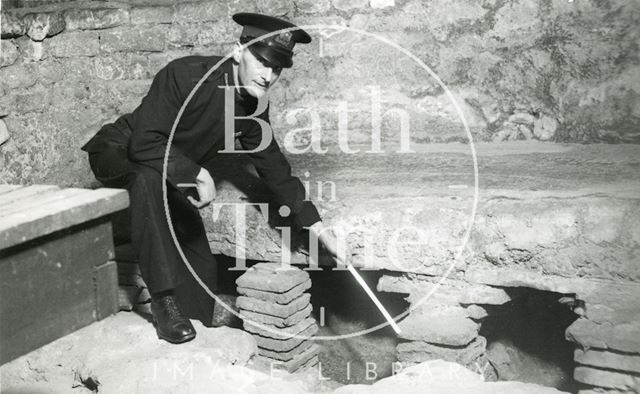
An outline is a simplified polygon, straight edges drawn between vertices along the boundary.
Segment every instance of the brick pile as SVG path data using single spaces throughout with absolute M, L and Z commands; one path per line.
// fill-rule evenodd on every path
M 122 311 L 134 311 L 146 314 L 151 314 L 151 295 L 141 275 L 140 269 L 137 263 L 126 261 L 118 261 L 118 277 L 119 291 L 118 295 L 119 301 L 119 309 Z
M 311 313 L 310 294 L 304 292 L 311 287 L 311 281 L 307 272 L 294 267 L 283 268 L 280 263 L 259 263 L 250 268 L 236 280 L 239 296 L 236 303 L 242 316 L 244 329 L 253 335 L 258 345 L 258 353 L 257 362 L 270 364 L 274 368 L 286 370 L 291 373 L 311 367 L 318 363 L 319 346 L 313 343 L 310 339 L 318 331 L 318 327 Z

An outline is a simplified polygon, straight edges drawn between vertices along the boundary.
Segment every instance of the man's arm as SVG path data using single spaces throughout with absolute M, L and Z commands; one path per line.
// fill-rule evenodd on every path
M 271 130 L 267 130 L 271 141 L 265 149 L 250 153 L 249 156 L 258 173 L 274 194 L 278 203 L 289 207 L 294 215 L 294 222 L 300 227 L 309 227 L 321 221 L 320 215 L 311 201 L 306 201 L 306 192 L 300 180 L 291 174 L 291 167 L 272 134 Z M 252 127 L 244 134 L 240 136 L 240 143 L 245 150 L 253 150 L 257 148 L 262 140 L 262 131 L 256 123 L 256 127 Z M 268 122 L 268 107 L 264 114 L 259 116 Z
M 183 97 L 177 78 L 172 62 L 156 74 L 149 91 L 142 101 L 133 118 L 132 133 L 129 143 L 128 152 L 131 160 L 151 167 L 162 173 L 163 167 L 163 162 L 171 129 L 176 118 L 179 110 L 183 103 Z M 194 183 L 201 170 L 200 166 L 181 152 L 175 146 L 171 146 L 168 157 L 167 170 L 167 180 L 176 187 L 178 183 Z
M 294 222 L 300 227 L 308 228 L 311 236 L 319 240 L 325 248 L 336 260 L 340 264 L 345 264 L 347 256 L 351 255 L 349 246 L 345 244 L 340 245 L 332 228 L 325 227 L 316 208 L 311 201 L 305 200 L 306 192 L 298 177 L 291 176 L 291 168 L 286 158 L 281 151 L 270 129 L 268 132 L 271 139 L 269 146 L 265 150 L 249 153 L 251 160 L 260 175 L 265 181 L 275 195 L 278 203 L 288 206 L 294 215 Z M 255 127 L 240 137 L 240 142 L 244 149 L 253 150 L 260 145 L 262 138 L 262 131 L 259 127 Z M 268 108 L 261 117 L 269 123 Z

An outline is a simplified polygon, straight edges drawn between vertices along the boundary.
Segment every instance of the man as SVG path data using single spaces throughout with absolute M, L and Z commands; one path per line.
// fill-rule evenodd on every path
M 258 173 L 270 188 L 279 204 L 289 207 L 298 226 L 308 228 L 334 257 L 337 252 L 335 235 L 330 231 L 324 231 L 318 212 L 311 202 L 304 201 L 305 191 L 299 179 L 291 175 L 291 168 L 268 129 L 263 136 L 263 126 L 269 122 L 268 110 L 260 111 L 268 90 L 278 79 L 283 68 L 292 67 L 292 49 L 296 43 L 308 43 L 312 40 L 307 33 L 286 21 L 259 14 L 241 13 L 233 16 L 234 20 L 244 27 L 231 59 L 227 60 L 206 79 L 189 102 L 177 125 L 168 156 L 167 169 L 167 198 L 173 224 L 182 249 L 195 270 L 210 284 L 215 284 L 214 259 L 210 251 L 202 221 L 198 210 L 215 199 L 215 185 L 207 165 L 225 146 L 225 99 L 233 89 L 233 100 L 226 104 L 234 122 L 232 129 L 249 156 Z M 214 306 L 202 298 L 204 293 L 195 291 L 196 282 L 190 279 L 175 245 L 167 224 L 162 193 L 163 162 L 171 129 L 181 107 L 196 84 L 222 58 L 218 57 L 190 56 L 171 62 L 156 75 L 146 96 L 134 111 L 103 127 L 82 149 L 89 153 L 89 161 L 96 178 L 106 186 L 127 188 L 130 196 L 130 207 L 126 219 L 143 278 L 151 292 L 154 324 L 159 337 L 175 344 L 192 340 L 197 333 L 183 312 L 185 307 L 190 311 L 189 316 L 201 318 L 205 324 Z M 281 29 L 292 29 L 266 38 L 261 36 Z M 248 48 L 241 46 L 255 38 L 262 38 Z M 197 193 L 183 185 L 195 184 Z M 263 150 L 264 135 L 270 139 Z

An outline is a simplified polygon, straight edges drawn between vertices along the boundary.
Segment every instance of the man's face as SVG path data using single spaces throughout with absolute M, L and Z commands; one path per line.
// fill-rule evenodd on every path
M 239 82 L 250 95 L 256 98 L 261 98 L 267 93 L 268 89 L 276 83 L 283 68 L 273 68 L 266 65 L 253 55 L 249 49 L 237 47 L 234 57 L 238 64 L 238 72 Z

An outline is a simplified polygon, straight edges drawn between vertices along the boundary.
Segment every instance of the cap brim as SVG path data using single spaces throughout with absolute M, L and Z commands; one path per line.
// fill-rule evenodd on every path
M 264 63 L 271 67 L 289 68 L 292 67 L 293 63 L 291 56 L 283 51 L 278 50 L 278 48 L 268 46 L 263 43 L 259 41 L 248 47 L 253 55 Z

